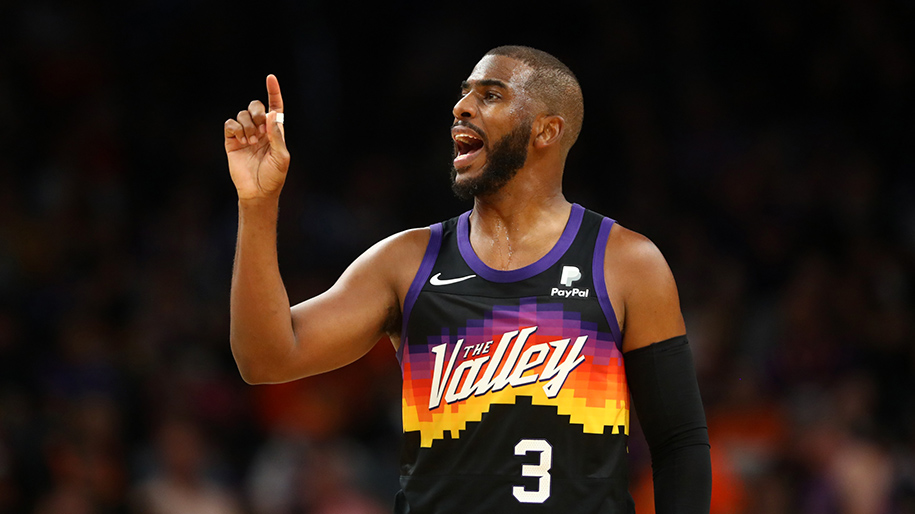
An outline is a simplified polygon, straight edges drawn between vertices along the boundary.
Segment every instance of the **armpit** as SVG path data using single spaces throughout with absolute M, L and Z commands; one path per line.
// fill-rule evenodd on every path
M 389 306 L 387 314 L 383 327 L 383 331 L 389 335 L 399 337 L 401 333 L 403 319 L 401 310 L 395 306 Z

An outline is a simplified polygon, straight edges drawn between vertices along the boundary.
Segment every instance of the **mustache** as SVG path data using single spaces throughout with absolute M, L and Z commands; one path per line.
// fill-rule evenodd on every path
M 488 143 L 488 139 L 484 131 L 475 125 L 468 121 L 464 120 L 455 120 L 450 128 L 458 127 L 459 126 L 472 129 L 482 138 L 484 145 Z

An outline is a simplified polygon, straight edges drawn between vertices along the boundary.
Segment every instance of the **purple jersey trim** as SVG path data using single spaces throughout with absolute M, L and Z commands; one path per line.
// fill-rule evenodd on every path
M 396 353 L 397 359 L 402 363 L 403 351 L 407 344 L 407 330 L 410 313 L 423 287 L 431 272 L 436 261 L 441 247 L 443 227 L 442 223 L 436 223 L 429 227 L 431 232 L 430 237 L 423 259 L 404 300 L 402 316 L 401 343 Z
M 604 270 L 604 262 L 608 238 L 612 227 L 615 221 L 609 218 L 604 218 L 601 223 L 595 245 L 594 256 L 592 262 L 592 274 L 594 285 L 600 305 L 604 313 L 616 343 L 618 349 L 622 352 L 622 340 L 620 328 L 611 303 L 606 286 Z
M 470 211 L 466 212 L 459 217 L 457 230 L 458 246 L 461 254 L 468 266 L 481 277 L 491 282 L 502 283 L 509 283 L 528 279 L 541 273 L 556 263 L 570 247 L 580 227 L 585 209 L 577 204 L 573 204 L 570 215 L 564 230 L 556 244 L 544 257 L 529 265 L 518 269 L 505 271 L 493 269 L 488 266 L 477 256 L 472 247 L 469 238 L 469 219 Z

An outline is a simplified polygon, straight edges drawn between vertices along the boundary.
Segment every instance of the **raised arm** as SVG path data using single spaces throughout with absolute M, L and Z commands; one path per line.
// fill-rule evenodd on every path
M 690 348 L 688 344 L 675 281 L 666 261 L 655 245 L 645 237 L 619 226 L 614 226 L 608 242 L 605 274 L 609 291 L 615 291 L 614 308 L 618 307 L 623 335 L 623 347 L 627 378 L 633 403 L 651 453 L 654 484 L 655 513 L 660 514 L 709 514 L 711 492 L 711 467 L 707 426 Z
M 250 383 L 272 383 L 289 381 L 340 367 L 366 354 L 385 332 L 397 333 L 402 299 L 421 260 L 429 235 L 428 230 L 413 230 L 396 235 L 377 244 L 356 260 L 327 292 L 292 307 L 279 271 L 276 244 L 276 234 L 279 196 L 289 167 L 290 157 L 285 144 L 285 130 L 276 115 L 283 112 L 283 101 L 277 77 L 268 75 L 267 82 L 269 110 L 257 99 L 224 124 L 225 145 L 230 173 L 239 197 L 239 225 L 230 301 L 230 339 L 232 352 L 243 378 Z

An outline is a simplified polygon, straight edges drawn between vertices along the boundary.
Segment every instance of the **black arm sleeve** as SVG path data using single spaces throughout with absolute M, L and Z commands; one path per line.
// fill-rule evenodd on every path
M 654 487 L 655 508 L 656 514 L 708 514 L 710 509 L 711 487 L 710 448 L 706 420 L 691 352 L 687 338 L 683 335 L 628 352 L 624 356 L 628 382 L 633 403 L 651 453 Z

